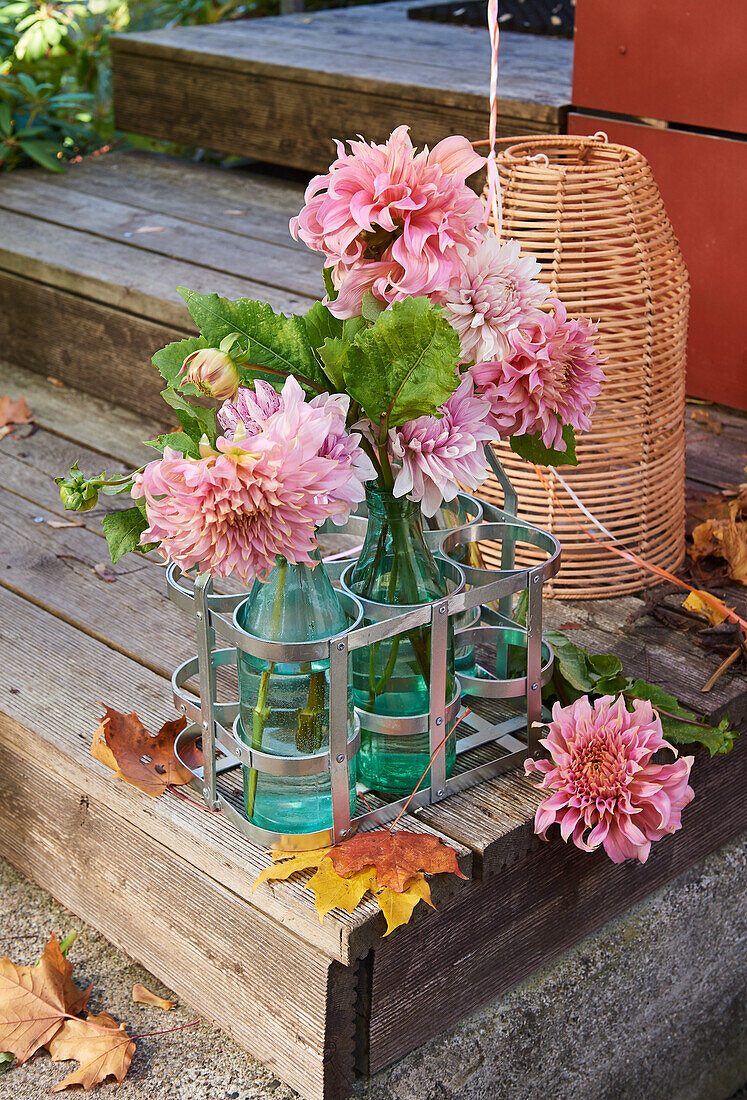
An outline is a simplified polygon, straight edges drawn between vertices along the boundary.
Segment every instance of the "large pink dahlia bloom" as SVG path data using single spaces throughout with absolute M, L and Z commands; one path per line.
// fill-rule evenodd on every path
M 425 516 L 434 516 L 443 500 L 450 501 L 456 497 L 460 483 L 475 490 L 486 478 L 490 471 L 484 453 L 484 444 L 494 438 L 494 431 L 489 422 L 489 407 L 485 401 L 475 397 L 473 381 L 468 375 L 444 403 L 442 417 L 421 416 L 389 432 L 389 449 L 396 463 L 402 463 L 396 475 L 393 492 L 398 497 L 409 495 L 412 500 L 420 501 Z
M 604 696 L 591 704 L 586 695 L 567 707 L 554 704 L 548 737 L 541 742 L 551 754 L 551 760 L 525 761 L 525 770 L 544 774 L 541 786 L 554 792 L 538 806 L 534 829 L 544 840 L 548 827 L 557 822 L 564 840 L 570 837 L 579 849 L 592 852 L 601 844 L 615 864 L 631 857 L 646 862 L 652 842 L 681 828 L 681 810 L 695 797 L 688 781 L 694 757 L 682 757 L 669 764 L 651 764 L 654 753 L 661 748 L 675 749 L 663 739 L 661 722 L 649 701 L 635 700 L 632 713 L 628 711 L 623 697 Z
M 406 126 L 400 126 L 383 145 L 351 140 L 349 152 L 337 141 L 338 156 L 327 173 L 311 179 L 305 194 L 305 206 L 290 223 L 291 234 L 325 256 L 338 297 L 327 305 L 341 319 L 360 314 L 363 296 L 367 291 L 386 304 L 413 296 L 445 291 L 461 269 L 464 256 L 480 242 L 485 206 L 464 180 L 485 163 L 464 137 L 454 136 L 416 154 Z
M 502 438 L 515 435 L 540 433 L 544 445 L 565 452 L 566 445 L 562 438 L 562 426 L 569 425 L 581 431 L 589 431 L 591 418 L 604 378 L 594 340 L 597 326 L 585 318 L 569 320 L 561 301 L 550 299 L 555 314 L 540 314 L 538 319 L 508 332 L 509 352 L 502 360 L 477 363 L 470 369 L 477 388 L 490 402 L 492 423 Z
M 510 352 L 508 333 L 516 327 L 541 317 L 538 307 L 548 296 L 548 288 L 535 279 L 541 267 L 533 256 L 521 257 L 519 242 L 512 240 L 502 242 L 490 231 L 477 248 L 466 258 L 461 271 L 441 299 L 447 319 L 460 335 L 463 362 L 480 362 L 503 359 Z
M 248 416 L 241 433 L 234 427 L 232 440 L 220 436 L 216 452 L 200 459 L 186 458 L 167 447 L 162 458 L 149 464 L 135 479 L 132 496 L 145 498 L 149 528 L 141 535 L 141 543 L 160 542 L 160 552 L 186 569 L 197 565 L 201 571 L 224 577 L 234 572 L 246 583 L 257 576 L 264 578 L 272 568 L 277 554 L 293 562 L 311 563 L 315 528 L 329 518 L 343 523 L 352 504 L 364 498 L 355 462 L 355 445 L 337 438 L 338 408 L 306 403 L 298 381 L 289 377 L 278 400 L 278 407 L 260 423 Z M 260 418 L 276 400 L 261 390 L 259 404 L 264 400 L 266 408 L 249 410 Z

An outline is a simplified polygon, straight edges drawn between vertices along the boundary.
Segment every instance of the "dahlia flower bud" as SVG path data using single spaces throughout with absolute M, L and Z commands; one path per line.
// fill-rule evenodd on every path
M 212 348 L 203 348 L 194 352 L 186 358 L 180 373 L 185 376 L 182 381 L 194 384 L 201 393 L 220 400 L 226 400 L 232 398 L 238 390 L 240 378 L 236 364 L 226 352 Z
M 79 511 L 90 511 L 97 505 L 99 492 L 107 476 L 103 474 L 87 480 L 80 472 L 76 462 L 71 469 L 69 478 L 56 478 L 55 480 L 59 487 L 61 502 L 66 510 Z

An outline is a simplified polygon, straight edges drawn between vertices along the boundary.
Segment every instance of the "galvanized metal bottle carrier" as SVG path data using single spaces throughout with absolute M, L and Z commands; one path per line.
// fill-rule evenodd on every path
M 431 772 L 409 803 L 412 810 L 432 804 L 519 765 L 534 752 L 542 716 L 541 689 L 552 674 L 553 651 L 542 639 L 542 587 L 560 568 L 560 544 L 551 534 L 516 518 L 516 494 L 496 458 L 490 462 L 504 491 L 504 509 L 463 496 L 473 518 L 460 528 L 425 533 L 452 591 L 447 596 L 431 603 L 406 607 L 374 605 L 345 590 L 344 581 L 352 566 L 352 559 L 338 560 L 326 567 L 333 579 L 342 580 L 341 601 L 351 623 L 347 631 L 331 638 L 299 643 L 272 642 L 251 637 L 235 624 L 235 612 L 247 594 L 216 595 L 209 576 L 198 574 L 193 584 L 172 564 L 167 571 L 169 597 L 196 617 L 199 653 L 179 666 L 172 678 L 175 705 L 191 722 L 177 738 L 176 753 L 192 773 L 208 808 L 221 812 L 239 831 L 256 843 L 293 850 L 309 849 L 337 842 L 361 827 L 387 823 L 397 816 L 407 799 L 385 802 L 351 818 L 347 767 L 360 745 L 360 726 L 396 736 L 429 732 L 432 756 Z M 303 756 L 281 757 L 252 748 L 242 740 L 237 729 L 239 701 L 219 702 L 216 687 L 216 669 L 236 663 L 237 649 L 269 662 L 329 661 L 329 749 Z M 431 624 L 430 713 L 394 719 L 358 712 L 354 735 L 349 738 L 347 721 L 349 653 L 426 624 Z M 261 773 L 290 776 L 330 773 L 333 819 L 331 828 L 320 832 L 286 835 L 264 830 L 251 822 L 221 785 L 224 775 L 243 766 Z M 469 715 L 473 732 L 457 739 L 457 758 L 479 745 L 497 744 L 504 754 L 446 777 L 444 736 L 461 710 L 464 696 L 486 700 L 526 699 L 526 712 L 495 723 Z M 460 691 L 451 701 L 445 698 L 448 618 L 460 616 L 455 638 L 459 646 L 496 644 L 496 675 L 459 676 Z M 460 548 L 486 540 L 501 541 L 501 569 L 478 568 L 456 560 Z M 528 543 L 548 556 L 532 567 L 515 568 L 515 544 Z M 513 595 L 526 590 L 528 596 L 527 627 L 519 626 L 511 617 Z M 508 677 L 509 646 L 526 648 L 525 675 Z M 192 766 L 185 750 L 196 738 L 202 738 L 203 767 Z M 188 690 L 187 682 L 199 675 L 200 696 Z M 350 529 L 359 531 L 366 520 L 353 516 Z

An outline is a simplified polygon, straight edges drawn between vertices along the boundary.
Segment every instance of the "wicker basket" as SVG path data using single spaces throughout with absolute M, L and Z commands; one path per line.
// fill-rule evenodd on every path
M 598 135 L 593 138 L 553 136 L 516 139 L 498 155 L 503 207 L 502 239 L 516 238 L 524 252 L 535 254 L 542 266 L 541 278 L 564 303 L 570 316 L 586 315 L 599 321 L 599 346 L 607 378 L 594 415 L 592 431 L 578 438 L 578 467 L 562 466 L 558 471 L 581 502 L 622 545 L 662 568 L 676 569 L 684 558 L 685 362 L 689 295 L 686 268 L 649 166 L 641 154 Z M 640 566 L 614 555 L 583 533 L 594 527 L 551 471 L 543 471 L 544 485 L 531 465 L 516 456 L 505 443 L 495 446 L 503 466 L 517 489 L 521 515 L 561 539 L 564 563 L 558 576 L 546 586 L 552 596 L 570 598 L 619 596 L 659 582 Z M 482 496 L 500 503 L 501 490 L 493 480 L 483 487 Z

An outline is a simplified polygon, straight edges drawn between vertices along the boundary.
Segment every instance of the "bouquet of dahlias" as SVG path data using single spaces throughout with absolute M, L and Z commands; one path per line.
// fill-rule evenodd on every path
M 402 126 L 382 146 L 353 140 L 347 152 L 341 143 L 329 172 L 310 181 L 301 213 L 290 222 L 292 235 L 323 255 L 327 296 L 303 316 L 283 316 L 262 302 L 180 290 L 201 335 L 162 348 L 152 360 L 167 384 L 162 396 L 178 417 L 182 429 L 148 442 L 163 454 L 128 478 L 84 478 L 76 467 L 59 483 L 66 508 L 93 508 L 99 491 L 133 494 L 135 507 L 106 516 L 104 527 L 114 561 L 127 551 L 158 549 L 178 565 L 221 576 L 234 572 L 244 581 L 266 576 L 278 554 L 293 562 L 311 562 L 316 528 L 328 519 L 341 524 L 365 496 L 364 483 L 375 480 L 386 492 L 418 502 L 427 517 L 455 498 L 460 485 L 475 490 L 490 473 L 483 449 L 495 438 L 508 439 L 517 453 L 540 463 L 574 462 L 573 432 L 587 429 L 603 377 L 594 345 L 595 326 L 586 320 L 568 320 L 563 307 L 536 278 L 540 266 L 511 240 L 501 243 L 486 225 L 486 207 L 466 182 L 485 163 L 465 138 L 454 136 L 417 153 Z M 204 395 L 222 404 L 206 409 Z

